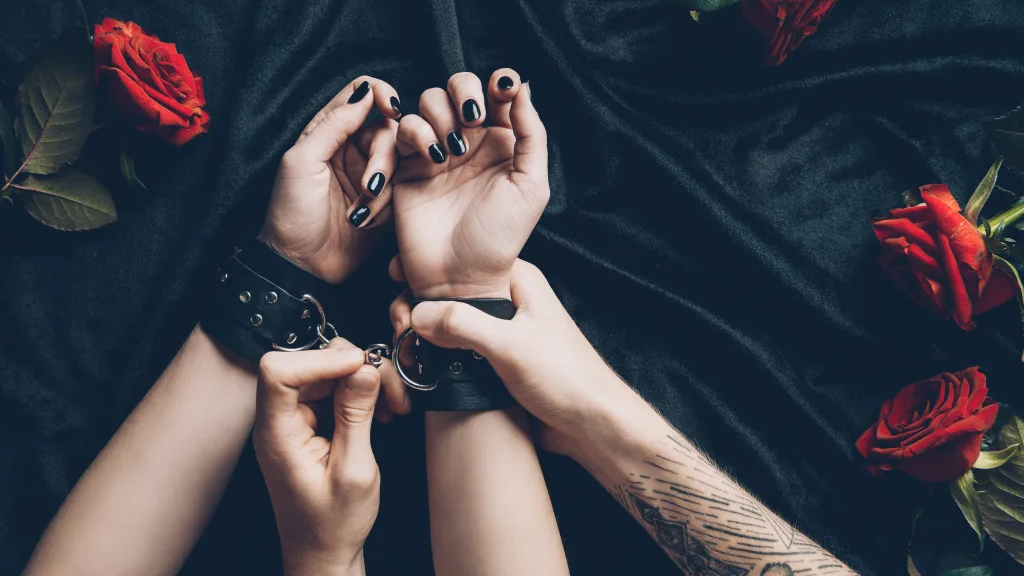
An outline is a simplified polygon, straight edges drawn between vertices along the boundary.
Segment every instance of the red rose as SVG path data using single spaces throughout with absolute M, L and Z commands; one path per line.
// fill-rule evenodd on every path
M 743 0 L 742 11 L 747 21 L 754 26 L 763 39 L 765 48 L 764 64 L 768 66 L 776 66 L 782 63 L 802 42 L 805 38 L 813 34 L 820 23 L 833 7 L 836 0 Z
M 147 34 L 135 23 L 106 18 L 94 29 L 94 53 L 97 82 L 107 90 L 118 113 L 134 124 L 136 128 L 179 146 L 207 130 L 210 115 L 202 108 L 206 103 L 201 78 L 193 74 L 173 44 L 161 42 L 157 37 Z
M 868 462 L 869 470 L 876 475 L 890 469 L 899 469 L 916 478 L 928 482 L 945 482 L 957 479 L 970 469 L 979 457 L 983 435 L 995 424 L 999 408 L 987 395 L 986 377 L 975 367 L 954 374 L 943 373 L 905 387 L 895 397 L 883 403 L 877 422 L 856 441 L 857 450 Z
M 960 214 L 960 208 L 946 185 L 928 185 L 919 188 L 924 203 L 913 207 L 892 210 L 889 216 L 874 222 L 874 231 L 884 250 L 880 257 L 882 267 L 889 277 L 918 304 L 928 308 L 941 317 L 952 315 L 959 326 L 967 331 L 975 327 L 973 316 L 1005 303 L 1016 295 L 1015 282 L 1001 272 L 993 275 L 993 258 L 985 244 L 983 235 Z

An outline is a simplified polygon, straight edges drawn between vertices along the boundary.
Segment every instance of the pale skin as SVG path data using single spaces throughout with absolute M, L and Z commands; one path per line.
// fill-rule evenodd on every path
M 569 316 L 537 267 L 519 261 L 512 270 L 511 295 L 519 311 L 512 321 L 498 320 L 466 305 L 452 302 L 419 304 L 411 313 L 405 300 L 397 301 L 392 316 L 409 321 L 419 335 L 443 347 L 473 349 L 489 360 L 519 403 L 540 421 L 540 443 L 552 451 L 570 456 L 588 470 L 656 541 L 685 574 L 773 576 L 799 575 L 855 575 L 854 571 L 759 502 L 757 498 L 723 472 L 687 438 L 669 424 L 606 365 Z M 546 353 L 553 346 L 558 346 L 559 354 Z
M 400 254 L 392 263 L 392 276 L 409 284 L 409 292 L 419 298 L 508 298 L 510 271 L 528 236 L 536 224 L 548 199 L 546 131 L 515 71 L 503 68 L 493 73 L 485 91 L 478 77 L 467 72 L 454 75 L 445 89 L 429 89 L 420 97 L 420 116 L 405 116 L 398 127 L 398 143 L 403 162 L 396 176 L 393 201 Z M 569 574 L 548 494 L 522 409 L 517 407 L 485 412 L 428 412 L 425 417 L 429 505 L 435 571 L 439 576 Z M 392 309 L 392 321 L 398 329 L 403 323 L 400 305 Z M 476 104 L 475 115 L 467 101 Z
M 256 406 L 256 367 L 216 344 L 199 326 L 168 367 L 76 485 L 43 536 L 24 573 L 31 576 L 70 575 L 78 576 L 169 575 L 176 573 L 206 526 L 252 429 Z M 310 122 L 281 164 L 261 238 L 283 255 L 320 278 L 340 284 L 358 267 L 374 239 L 374 231 L 358 230 L 345 219 L 362 202 L 376 202 L 366 188 L 370 176 L 380 170 L 389 180 L 395 166 L 394 147 L 398 113 L 389 104 L 395 89 L 378 80 L 364 76 L 349 84 Z M 380 395 L 386 399 L 377 414 L 406 413 L 412 408 L 402 385 L 393 378 Z M 323 556 L 285 543 L 285 563 L 296 574 L 304 573 L 303 559 Z M 333 394 L 334 386 L 304 387 L 302 401 L 309 401 Z M 350 105 L 349 98 L 364 81 L 370 84 L 366 96 Z M 376 123 L 364 122 L 375 105 L 386 118 Z M 350 538 L 338 543 L 340 549 L 362 548 Z M 387 217 L 388 206 L 375 206 L 377 213 Z M 272 500 L 285 498 L 271 490 Z M 352 522 L 366 522 L 355 514 Z

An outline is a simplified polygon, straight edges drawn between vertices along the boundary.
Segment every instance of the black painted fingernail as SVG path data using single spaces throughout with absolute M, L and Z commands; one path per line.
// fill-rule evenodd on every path
M 506 90 L 510 89 L 514 86 L 514 82 L 509 76 L 503 76 L 498 79 L 497 83 L 497 87 L 502 90 Z
M 456 156 L 461 156 L 467 152 L 467 147 L 461 135 L 458 131 L 452 131 L 447 136 L 447 142 L 449 150 Z
M 428 150 L 431 158 L 434 162 L 439 164 L 444 162 L 446 158 L 444 152 L 436 142 L 430 145 Z
M 472 122 L 478 120 L 481 116 L 481 112 L 479 107 L 475 101 L 471 99 L 467 99 L 462 106 L 462 111 L 463 117 L 466 122 Z
M 390 98 L 390 102 L 395 112 L 399 115 L 403 114 L 402 113 L 400 101 L 397 97 L 393 96 Z
M 379 196 L 384 186 L 386 178 L 381 172 L 377 172 L 372 175 L 367 185 L 368 191 L 375 196 Z
M 370 208 L 364 205 L 362 206 L 358 206 L 349 217 L 350 223 L 354 226 L 358 227 L 366 220 L 370 213 Z
M 369 91 L 370 86 L 368 81 L 365 81 L 357 87 L 349 99 L 347 103 L 352 104 L 358 102 L 364 98 Z

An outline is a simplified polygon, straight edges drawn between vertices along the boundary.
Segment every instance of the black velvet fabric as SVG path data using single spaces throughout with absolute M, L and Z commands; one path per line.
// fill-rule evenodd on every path
M 210 134 L 179 150 L 149 141 L 138 149 L 138 170 L 151 192 L 129 192 L 102 147 L 118 145 L 99 131 L 83 161 L 114 187 L 121 222 L 91 233 L 59 233 L 37 224 L 17 205 L 0 204 L 0 574 L 17 573 L 69 489 L 162 371 L 192 329 L 210 275 L 238 239 L 254 236 L 262 220 L 277 161 L 309 118 L 342 86 L 361 73 L 388 79 L 412 109 L 420 92 L 465 69 L 486 76 L 497 66 L 514 66 L 530 83 L 550 136 L 552 201 L 523 255 L 544 269 L 568 308 L 601 353 L 647 399 L 766 503 L 865 575 L 903 574 L 911 513 L 926 487 L 896 472 L 880 480 L 866 475 L 853 441 L 874 420 L 880 403 L 909 381 L 979 363 L 989 376 L 992 396 L 1023 407 L 1020 322 L 1012 305 L 981 317 L 970 334 L 913 306 L 879 271 L 869 217 L 899 204 L 900 190 L 945 181 L 963 202 L 994 157 L 979 123 L 1024 102 L 1024 5 L 1014 0 L 841 0 L 817 33 L 778 69 L 758 66 L 758 41 L 734 10 L 695 22 L 676 0 L 523 0 L 503 3 L 484 0 L 222 0 L 85 0 L 85 15 L 93 24 L 105 16 L 135 20 L 147 30 L 176 43 L 205 84 L 213 123 Z M 583 470 L 565 458 L 543 455 L 543 464 L 572 570 L 577 574 L 673 574 L 676 570 L 647 536 Z M 369 574 L 431 574 L 421 417 L 409 417 L 373 432 L 383 478 L 382 510 L 366 548 Z M 279 553 L 267 496 L 250 448 L 184 574 L 279 573 Z M 37 46 L 83 19 L 73 0 L 0 2 L 0 72 L 6 99 Z M 364 345 L 388 335 L 386 305 L 398 289 L 385 276 L 393 244 L 380 247 L 351 288 L 366 314 L 352 338 Z

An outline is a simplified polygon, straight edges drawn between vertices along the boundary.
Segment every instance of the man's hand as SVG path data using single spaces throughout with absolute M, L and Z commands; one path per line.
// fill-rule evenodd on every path
M 253 436 L 257 457 L 264 475 L 273 506 L 281 540 L 286 574 L 290 576 L 364 574 L 362 548 L 376 518 L 379 505 L 380 476 L 370 445 L 370 428 L 380 385 L 380 376 L 376 369 L 364 363 L 364 352 L 341 339 L 334 339 L 326 349 L 291 353 L 271 352 L 262 358 L 258 386 L 256 423 Z M 300 403 L 300 388 L 322 387 L 325 382 L 333 384 L 334 430 L 331 440 L 317 435 L 317 415 L 310 406 Z
M 400 111 L 396 92 L 388 83 L 362 75 L 337 94 L 309 123 L 295 144 L 282 159 L 260 239 L 292 262 L 328 282 L 340 283 L 360 265 L 377 234 L 366 230 L 390 218 L 391 179 L 396 163 L 395 142 Z M 384 118 L 368 123 L 366 119 L 375 105 Z
M 437 88 L 425 91 L 420 99 L 420 115 L 403 116 L 398 129 L 398 147 L 403 162 L 395 177 L 394 206 L 400 257 L 393 265 L 402 267 L 414 295 L 419 298 L 461 297 L 508 297 L 510 269 L 549 200 L 546 131 L 530 99 L 529 86 L 520 84 L 518 74 L 509 69 L 500 69 L 491 76 L 486 109 L 480 80 L 471 73 L 459 73 L 450 78 L 447 91 Z
M 391 320 L 397 334 L 410 325 L 419 336 L 441 347 L 474 350 L 488 360 L 516 400 L 543 423 L 540 440 L 544 448 L 571 456 L 579 441 L 589 438 L 589 429 L 606 421 L 607 415 L 619 411 L 624 407 L 643 403 L 604 362 L 565 310 L 541 272 L 531 264 L 518 259 L 511 271 L 511 297 L 518 310 L 512 321 L 500 320 L 463 303 L 449 302 L 423 302 L 411 311 L 408 293 L 404 293 L 391 306 Z M 396 280 L 401 280 L 401 270 L 392 268 Z

